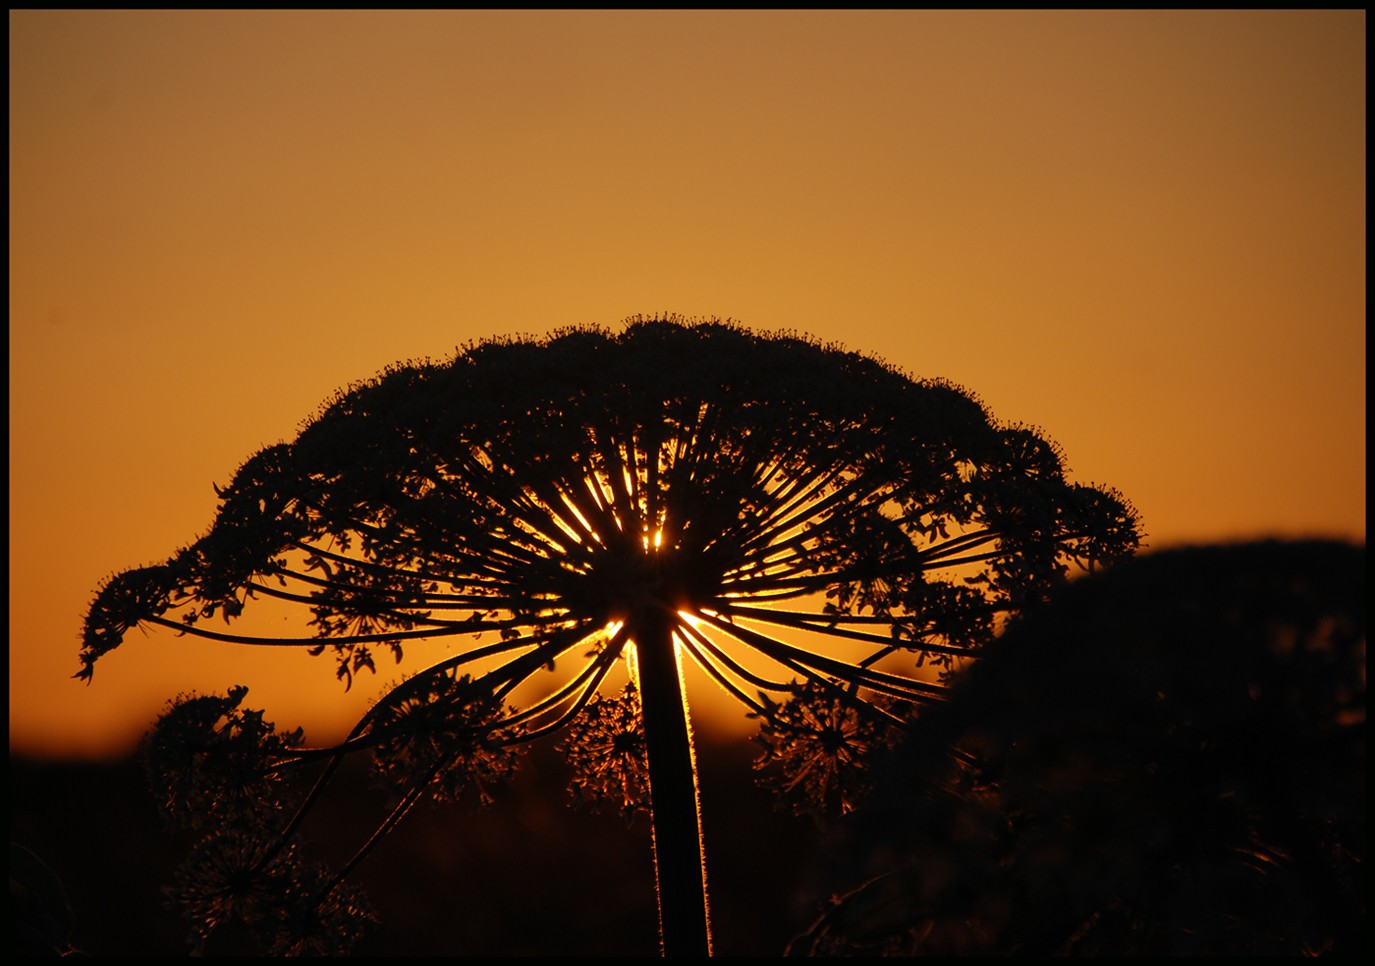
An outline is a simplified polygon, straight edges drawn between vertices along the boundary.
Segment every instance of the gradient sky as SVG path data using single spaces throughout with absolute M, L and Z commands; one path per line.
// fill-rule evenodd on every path
M 668 311 L 809 333 L 973 389 L 1002 421 L 1034 423 L 1063 446 L 1075 479 L 1118 487 L 1141 511 L 1151 547 L 1264 536 L 1365 538 L 1365 12 L 10 12 L 10 750 L 84 756 L 127 750 L 170 696 L 243 683 L 272 720 L 323 741 L 371 702 L 393 668 L 341 699 L 329 660 L 139 633 L 100 663 L 90 688 L 75 682 L 80 623 L 97 584 L 114 571 L 159 561 L 206 530 L 217 506 L 213 490 L 259 447 L 290 438 L 335 388 L 408 358 L 448 356 L 465 341 Z

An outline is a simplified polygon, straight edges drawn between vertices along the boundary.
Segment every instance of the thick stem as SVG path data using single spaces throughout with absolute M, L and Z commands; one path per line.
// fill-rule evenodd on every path
M 711 950 L 694 757 L 678 661 L 672 637 L 673 616 L 652 606 L 639 616 L 636 636 L 641 704 L 648 766 L 662 946 L 664 956 L 709 956 Z

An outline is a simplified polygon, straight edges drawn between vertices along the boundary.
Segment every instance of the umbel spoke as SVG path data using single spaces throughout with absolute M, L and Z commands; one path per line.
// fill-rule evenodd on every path
M 345 687 L 374 666 L 375 647 L 414 663 L 434 641 L 451 653 L 414 664 L 334 747 L 304 748 L 300 733 L 276 734 L 235 688 L 226 697 L 188 696 L 171 705 L 156 732 L 169 814 L 198 828 L 234 826 L 234 839 L 209 837 L 199 861 L 306 904 L 270 915 L 301 922 L 366 912 L 344 878 L 422 796 L 487 798 L 531 741 L 560 734 L 572 763 L 598 762 L 596 772 L 574 776 L 580 795 L 650 812 L 665 954 L 707 955 L 712 948 L 697 788 L 681 665 L 686 656 L 760 724 L 761 770 L 796 809 L 849 808 L 863 791 L 870 754 L 946 694 L 946 677 L 976 657 L 1003 624 L 1065 579 L 1071 563 L 1095 568 L 1132 552 L 1140 538 L 1134 510 L 1114 491 L 1066 482 L 1058 448 L 1022 425 L 1001 426 L 972 395 L 942 380 L 916 380 L 878 360 L 796 336 L 757 334 L 733 323 L 629 319 L 620 331 L 572 328 L 543 339 L 501 339 L 465 346 L 450 360 L 396 366 L 336 394 L 294 439 L 254 454 L 223 489 L 213 527 L 163 563 L 114 575 L 100 587 L 84 624 L 80 679 L 136 627 L 162 628 L 221 643 L 301 647 L 332 656 Z M 310 889 L 288 889 L 280 877 L 300 873 L 296 840 L 343 756 L 366 753 L 397 797 L 342 872 L 313 874 Z M 288 634 L 267 634 L 249 618 L 265 599 L 302 615 Z M 213 892 L 182 896 L 199 930 L 245 912 L 215 906 Z M 290 818 L 279 782 L 312 765 L 324 770 Z M 627 677 L 633 682 L 619 698 L 602 693 Z

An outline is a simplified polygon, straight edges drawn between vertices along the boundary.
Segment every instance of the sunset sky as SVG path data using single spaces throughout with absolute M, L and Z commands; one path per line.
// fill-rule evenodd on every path
M 733 12 L 10 12 L 10 750 L 84 757 L 127 751 L 170 696 L 243 684 L 270 719 L 324 741 L 398 675 L 390 666 L 343 698 L 328 660 L 137 632 L 100 664 L 89 688 L 74 680 L 83 611 L 111 572 L 160 561 L 210 526 L 220 485 L 258 448 L 290 438 L 334 389 L 404 359 L 447 357 L 467 341 L 661 312 L 733 318 L 758 330 L 795 330 L 881 357 L 916 376 L 946 377 L 974 391 L 1002 421 L 1036 424 L 1064 447 L 1074 479 L 1119 488 L 1141 512 L 1150 548 L 1268 536 L 1365 539 L 1365 12 Z

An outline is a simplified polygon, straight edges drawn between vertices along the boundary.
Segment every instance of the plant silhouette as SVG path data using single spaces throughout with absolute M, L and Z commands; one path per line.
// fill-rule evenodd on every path
M 651 817 L 664 954 L 707 954 L 711 946 L 694 762 L 681 665 L 691 661 L 760 721 L 761 773 L 798 808 L 853 809 L 873 754 L 945 691 L 943 675 L 981 650 L 1008 614 L 1043 598 L 1075 565 L 1092 568 L 1133 552 L 1139 540 L 1136 514 L 1116 491 L 1068 482 L 1059 450 L 1029 426 L 997 424 L 977 399 L 949 382 L 911 379 L 880 361 L 794 335 L 759 335 L 730 322 L 635 317 L 618 334 L 590 327 L 464 346 L 451 361 L 397 366 L 337 394 L 292 442 L 268 447 L 249 459 L 225 489 L 213 528 L 162 564 L 121 573 L 104 582 L 87 614 L 80 679 L 136 625 L 163 626 L 215 641 L 304 647 L 330 656 L 345 687 L 385 649 L 399 659 L 411 642 L 459 639 L 467 643 L 386 691 L 338 747 L 305 748 L 300 732 L 280 733 L 243 704 L 244 689 L 174 701 L 149 742 L 149 769 L 168 816 L 207 833 L 177 887 L 202 944 L 218 923 L 243 920 L 272 952 L 343 952 L 371 915 L 345 877 L 420 797 L 478 796 L 511 772 L 527 742 L 559 733 L 580 799 Z M 300 827 L 343 755 L 369 752 L 396 805 L 344 868 L 330 873 L 304 858 Z M 268 598 L 301 607 L 314 633 L 288 638 L 250 633 L 252 604 Z M 282 775 L 321 762 L 320 776 L 299 802 L 284 791 Z
M 1362 955 L 1366 946 L 1364 851 L 1366 809 L 1365 688 L 1366 583 L 1365 548 L 1329 541 L 1272 542 L 1175 549 L 1141 556 L 1065 587 L 1043 608 L 1023 613 L 952 686 L 951 699 L 915 724 L 891 759 L 875 767 L 876 791 L 850 819 L 830 885 L 844 895 L 791 949 L 797 955 Z
M 22 956 L 55 957 L 81 954 L 70 942 L 74 924 L 74 915 L 61 880 L 44 861 L 23 845 L 12 841 L 9 848 L 10 886 L 10 951 Z

